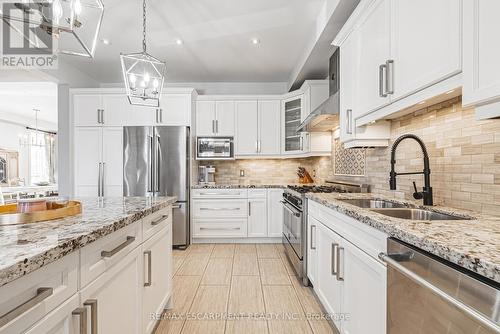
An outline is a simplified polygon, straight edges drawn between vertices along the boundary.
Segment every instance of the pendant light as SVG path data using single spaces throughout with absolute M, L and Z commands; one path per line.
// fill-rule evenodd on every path
M 46 52 L 52 52 L 93 58 L 102 21 L 104 10 L 103 0 L 18 0 L 11 3 L 4 3 L 0 14 L 0 18 L 14 31 L 21 35 L 23 39 L 29 43 L 30 47 Z M 48 37 L 52 42 L 47 45 Z
M 166 63 L 152 56 L 147 53 L 146 36 L 146 1 L 143 0 L 143 39 L 142 43 L 143 49 L 141 53 L 124 54 L 120 54 L 123 75 L 128 99 L 131 104 L 136 105 L 140 105 L 154 107 L 159 107 L 159 103 L 164 81 L 164 74 L 166 67 Z

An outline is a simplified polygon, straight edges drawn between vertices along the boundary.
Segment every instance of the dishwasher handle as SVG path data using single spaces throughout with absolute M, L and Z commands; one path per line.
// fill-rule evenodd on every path
M 436 295 L 454 306 L 481 324 L 485 327 L 498 333 L 500 333 L 500 326 L 495 323 L 474 309 L 449 295 L 420 276 L 414 272 L 408 269 L 390 256 L 384 253 L 380 253 L 378 256 L 380 260 L 421 286 L 429 290 Z

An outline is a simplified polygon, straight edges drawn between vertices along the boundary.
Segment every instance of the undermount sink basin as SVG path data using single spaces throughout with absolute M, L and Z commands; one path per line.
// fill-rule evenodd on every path
M 356 206 L 363 208 L 374 208 L 372 209 L 381 208 L 401 208 L 414 207 L 411 205 L 407 205 L 399 203 L 384 200 L 376 199 L 341 199 L 340 201 Z
M 422 209 L 408 208 L 382 208 L 380 209 L 372 209 L 371 211 L 379 213 L 387 216 L 404 219 L 411 220 L 466 220 L 470 220 L 473 218 L 470 218 L 441 213 L 436 212 Z

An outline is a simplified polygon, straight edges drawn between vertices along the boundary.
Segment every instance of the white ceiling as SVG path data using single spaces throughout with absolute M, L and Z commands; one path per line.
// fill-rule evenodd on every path
M 167 61 L 167 82 L 203 81 L 252 82 L 286 82 L 303 53 L 316 28 L 316 19 L 325 0 L 148 0 L 148 51 L 154 56 Z M 142 0 L 105 0 L 105 11 L 100 38 L 110 39 L 111 45 L 99 43 L 94 60 L 82 58 L 66 56 L 65 60 L 102 83 L 114 83 L 122 81 L 119 57 L 120 52 L 128 53 L 141 51 L 142 21 Z M 252 38 L 259 38 L 261 42 L 257 47 L 251 43 Z M 178 38 L 184 42 L 181 46 L 174 43 Z
M 57 107 L 57 84 L 48 82 L 0 82 L 0 117 L 8 121 L 21 122 L 25 120 L 24 124 L 32 126 L 35 113 L 32 109 L 39 109 L 38 115 L 38 119 L 44 121 L 52 123 L 57 123 L 58 114 Z

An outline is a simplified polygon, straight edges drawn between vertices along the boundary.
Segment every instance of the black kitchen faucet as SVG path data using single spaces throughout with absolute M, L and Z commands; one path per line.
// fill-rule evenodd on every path
M 433 206 L 433 197 L 432 188 L 430 185 L 430 169 L 429 158 L 426 147 L 422 140 L 418 136 L 411 134 L 405 134 L 398 138 L 394 143 L 391 150 L 391 161 L 390 184 L 390 190 L 396 190 L 396 177 L 399 175 L 407 175 L 424 174 L 424 186 L 422 192 L 418 192 L 415 181 L 413 182 L 414 190 L 413 197 L 416 199 L 423 199 L 423 204 Z M 395 158 L 396 150 L 399 144 L 406 139 L 414 139 L 419 144 L 421 148 L 423 153 L 423 157 L 424 167 L 423 172 L 407 172 L 399 173 L 395 172 L 395 165 L 396 161 Z

